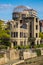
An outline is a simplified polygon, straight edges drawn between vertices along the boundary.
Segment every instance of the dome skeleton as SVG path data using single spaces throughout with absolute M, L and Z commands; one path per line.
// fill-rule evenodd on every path
M 37 12 L 37 11 L 29 7 L 23 6 L 18 6 L 14 8 L 13 12 L 19 12 L 28 11 L 32 11 L 32 10 Z
M 18 7 L 14 8 L 14 12 L 21 12 L 25 10 L 28 10 L 29 8 L 25 6 L 16 6 Z

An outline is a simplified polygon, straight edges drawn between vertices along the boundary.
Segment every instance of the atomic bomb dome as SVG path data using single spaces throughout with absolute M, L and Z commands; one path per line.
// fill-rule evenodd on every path
M 37 15 L 37 11 L 33 9 L 31 9 L 30 7 L 26 7 L 26 6 L 18 6 L 14 8 L 13 13 L 12 13 L 12 20 L 14 21 L 12 22 L 12 26 L 11 26 L 11 33 L 12 35 L 11 35 L 11 40 L 14 46 L 27 46 L 27 45 L 31 45 L 31 48 L 34 48 L 34 46 L 35 44 L 40 44 L 40 40 L 42 40 L 39 38 L 39 19 Z M 32 42 L 30 40 L 32 40 Z M 29 42 L 28 39 L 29 39 Z M 30 39 L 29 38 L 30 38 Z

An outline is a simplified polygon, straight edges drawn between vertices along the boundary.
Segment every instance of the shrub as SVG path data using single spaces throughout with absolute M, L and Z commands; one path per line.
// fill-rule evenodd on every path
M 0 45 L 0 49 L 7 49 L 8 46 L 2 45 Z
M 25 46 L 18 46 L 18 49 L 29 49 L 29 45 Z
M 31 47 L 28 45 L 23 47 L 26 49 L 29 49 Z
M 40 44 L 40 47 L 43 48 L 43 44 Z
M 36 49 L 37 56 L 41 56 L 41 50 L 40 49 Z
M 17 46 L 14 46 L 14 49 L 17 49 Z
M 37 44 L 39 45 L 35 45 L 35 48 L 43 48 L 43 44 Z
M 24 46 L 18 46 L 18 49 L 24 49 Z
M 35 45 L 35 48 L 40 48 L 40 45 L 38 44 L 39 45 Z

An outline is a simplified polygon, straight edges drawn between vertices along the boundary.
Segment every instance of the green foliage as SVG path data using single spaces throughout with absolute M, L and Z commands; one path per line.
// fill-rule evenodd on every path
M 18 46 L 18 49 L 24 49 L 24 46 Z
M 33 46 L 36 48 L 40 48 L 40 47 L 39 43 L 38 45 Z
M 17 49 L 19 47 L 15 46 L 14 45 L 14 49 Z
M 37 56 L 41 56 L 41 50 L 40 49 L 36 49 Z
M 43 48 L 43 44 L 39 44 L 37 45 L 33 46 L 36 48 Z
M 2 21 L 0 21 L 0 39 L 1 37 L 5 37 L 9 38 L 10 37 L 8 33 L 9 31 L 10 30 L 5 30 L 5 26 L 6 27 L 8 26 L 3 24 L 5 23 Z
M 10 34 L 8 34 L 10 31 L 6 29 L 7 25 L 4 25 L 4 21 L 0 20 L 0 44 L 3 45 L 9 46 L 10 42 Z
M 16 48 L 21 49 L 29 49 L 31 47 L 28 45 L 26 46 L 14 46 L 14 49 L 18 49 Z
M 40 47 L 43 48 L 43 44 L 40 44 Z
M 0 49 L 7 49 L 7 46 L 3 45 L 0 45 Z
M 29 49 L 30 47 L 30 45 L 28 45 L 23 47 L 26 49 Z
M 43 39 L 43 33 L 40 32 L 39 35 L 40 38 Z

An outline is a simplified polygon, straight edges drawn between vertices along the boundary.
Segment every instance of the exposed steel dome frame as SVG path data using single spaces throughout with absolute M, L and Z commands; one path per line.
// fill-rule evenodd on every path
M 28 7 L 24 6 L 18 6 L 14 8 L 13 12 L 21 12 L 25 10 L 28 10 Z

